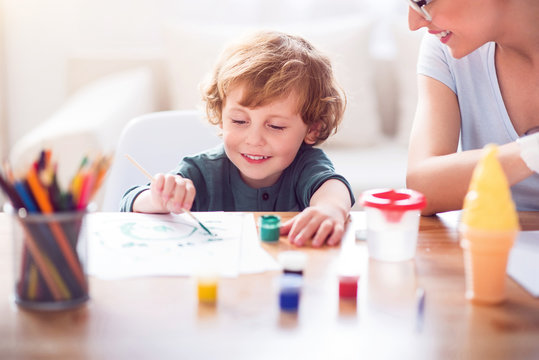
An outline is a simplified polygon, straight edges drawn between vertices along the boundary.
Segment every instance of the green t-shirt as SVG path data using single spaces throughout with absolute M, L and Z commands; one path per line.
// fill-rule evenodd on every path
M 337 179 L 343 182 L 348 188 L 352 205 L 354 201 L 351 186 L 343 176 L 336 174 L 332 163 L 321 149 L 304 144 L 300 148 L 292 164 L 285 169 L 276 183 L 272 186 L 256 189 L 249 186 L 241 179 L 238 169 L 228 158 L 222 144 L 214 148 L 191 156 L 183 158 L 179 165 L 172 173 L 191 179 L 196 189 L 196 195 L 191 211 L 301 211 L 309 206 L 311 197 L 324 182 L 330 179 Z M 132 211 L 134 199 L 143 191 L 150 187 L 147 185 L 130 188 L 124 195 L 121 202 L 121 211 Z

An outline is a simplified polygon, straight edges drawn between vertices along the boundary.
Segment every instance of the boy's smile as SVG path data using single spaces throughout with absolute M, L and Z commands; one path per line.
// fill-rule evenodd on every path
M 239 170 L 241 176 L 246 184 L 254 188 L 266 187 L 275 184 L 283 172 L 293 161 L 299 148 L 304 140 L 309 144 L 315 143 L 305 138 L 310 134 L 308 127 L 303 121 L 298 111 L 298 98 L 296 93 L 292 92 L 287 96 L 254 108 L 245 107 L 240 104 L 243 98 L 244 86 L 236 86 L 230 90 L 223 105 L 221 127 L 223 131 L 223 137 L 225 150 L 228 157 Z
M 249 163 L 258 164 L 259 164 L 270 158 L 269 156 L 256 155 L 246 154 L 242 154 L 246 159 Z

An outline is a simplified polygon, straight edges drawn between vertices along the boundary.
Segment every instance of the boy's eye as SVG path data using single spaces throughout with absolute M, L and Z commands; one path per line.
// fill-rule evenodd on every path
M 277 130 L 284 130 L 285 128 L 284 126 L 270 125 L 268 126 L 271 128 Z
M 246 123 L 247 122 L 243 120 L 239 120 L 231 119 L 232 123 L 240 125 L 242 125 Z

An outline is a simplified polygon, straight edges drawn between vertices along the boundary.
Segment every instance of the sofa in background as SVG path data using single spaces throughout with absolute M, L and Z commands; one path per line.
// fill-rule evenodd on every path
M 200 106 L 198 85 L 212 66 L 218 54 L 227 42 L 254 28 L 221 25 L 212 27 L 183 24 L 167 26 L 164 34 L 166 46 L 160 51 L 117 52 L 111 53 L 78 51 L 69 57 L 67 67 L 67 83 L 73 94 L 55 114 L 17 141 L 10 151 L 10 161 L 18 166 L 26 166 L 44 146 L 52 148 L 59 165 L 60 182 L 67 183 L 84 155 L 93 152 L 113 152 L 121 130 L 130 119 L 149 112 L 176 109 L 194 109 Z M 281 25 L 275 29 L 302 35 L 331 57 L 338 80 L 346 92 L 348 103 L 344 121 L 338 132 L 322 146 L 333 161 L 338 172 L 342 173 L 351 183 L 357 198 L 365 189 L 385 187 L 398 188 L 405 186 L 405 176 L 408 138 L 416 102 L 415 65 L 421 34 L 411 33 L 402 19 L 391 26 L 393 50 L 383 56 L 373 56 L 372 45 L 373 24 L 365 17 L 347 16 L 311 24 L 296 23 L 289 26 Z M 98 206 L 103 200 L 97 197 Z M 354 210 L 361 207 L 356 203 Z

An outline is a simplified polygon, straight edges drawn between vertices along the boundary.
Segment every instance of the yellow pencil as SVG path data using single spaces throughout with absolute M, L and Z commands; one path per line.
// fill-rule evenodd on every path
M 153 176 L 145 169 L 133 158 L 128 154 L 125 154 L 126 158 L 136 167 L 147 177 L 148 177 L 150 181 L 153 181 Z M 184 208 L 181 209 L 186 213 L 202 227 L 209 235 L 213 236 L 214 234 L 204 225 L 188 210 Z
M 102 156 L 99 160 L 97 166 L 97 173 L 95 183 L 93 187 L 92 191 L 90 195 L 90 199 L 92 199 L 101 186 L 101 185 L 110 166 L 111 161 L 111 157 L 109 156 Z
M 35 300 L 37 295 L 38 279 L 38 274 L 36 266 L 33 264 L 30 265 L 29 275 L 27 294 L 28 299 L 33 300 Z

